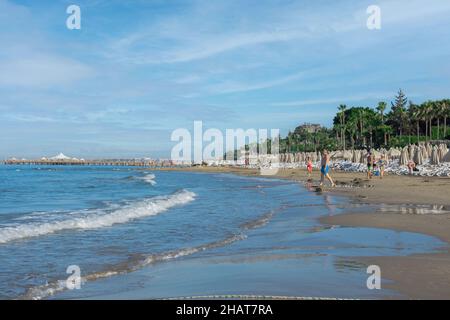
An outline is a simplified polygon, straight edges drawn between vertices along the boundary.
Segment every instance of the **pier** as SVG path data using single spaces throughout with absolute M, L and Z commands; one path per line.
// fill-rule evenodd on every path
M 128 159 L 109 159 L 95 160 L 73 159 L 36 159 L 32 160 L 28 159 L 9 159 L 1 162 L 2 164 L 7 165 L 40 165 L 47 166 L 45 165 L 72 166 L 76 165 L 81 166 L 124 166 L 147 167 L 168 167 L 177 166 L 170 160 L 150 160 Z

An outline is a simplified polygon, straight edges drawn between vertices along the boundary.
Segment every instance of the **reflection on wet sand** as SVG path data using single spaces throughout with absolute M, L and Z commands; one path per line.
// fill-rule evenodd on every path
M 389 205 L 383 204 L 378 208 L 378 212 L 396 213 L 403 214 L 424 215 L 435 214 L 446 214 L 450 213 L 450 206 L 442 205 Z
M 367 267 L 364 263 L 346 258 L 338 258 L 334 260 L 333 264 L 336 270 L 339 271 L 358 270 L 364 269 Z
M 274 254 L 260 255 L 250 256 L 246 255 L 238 256 L 227 256 L 220 259 L 216 258 L 210 259 L 209 262 L 214 263 L 250 263 L 267 262 L 283 260 L 290 259 L 294 260 L 297 259 L 307 259 L 300 262 L 305 263 L 308 258 L 319 257 L 324 257 L 328 254 L 318 253 L 313 254 Z

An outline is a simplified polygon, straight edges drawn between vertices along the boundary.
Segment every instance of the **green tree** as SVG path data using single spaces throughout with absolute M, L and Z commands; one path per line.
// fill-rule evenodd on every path
M 407 119 L 407 115 L 406 108 L 408 100 L 401 88 L 395 98 L 394 102 L 391 102 L 390 120 L 396 129 L 401 138 L 402 137 L 404 130 L 406 126 Z
M 438 141 L 441 137 L 440 122 L 441 118 L 443 121 L 443 137 L 444 139 L 447 135 L 447 119 L 449 115 L 449 108 L 450 102 L 448 99 L 437 101 L 434 102 L 434 114 L 437 121 L 437 137 Z
M 447 120 L 450 115 L 450 99 L 443 99 L 445 100 L 441 100 L 444 123 L 444 140 L 447 136 Z
M 344 150 L 346 149 L 346 145 L 345 126 L 345 112 L 347 108 L 348 107 L 344 104 L 341 104 L 338 109 L 339 111 L 340 118 L 341 136 L 341 144 Z
M 415 121 L 416 125 L 416 129 L 417 141 L 418 143 L 420 140 L 420 122 L 422 119 L 422 112 L 419 106 L 410 102 L 409 110 L 411 117 L 412 120 Z
M 379 102 L 377 107 L 377 111 L 379 112 L 381 118 L 381 122 L 384 128 L 385 123 L 384 114 L 387 107 L 387 104 L 384 102 Z M 383 130 L 384 141 L 384 145 L 387 145 L 387 134 L 384 130 L 385 128 L 381 129 Z
M 428 133 L 428 127 L 429 121 L 428 123 L 429 115 L 429 111 L 428 113 L 429 107 L 430 106 L 426 103 L 422 103 L 419 107 L 419 115 L 421 119 L 421 120 L 425 122 L 425 141 L 428 141 L 429 136 Z

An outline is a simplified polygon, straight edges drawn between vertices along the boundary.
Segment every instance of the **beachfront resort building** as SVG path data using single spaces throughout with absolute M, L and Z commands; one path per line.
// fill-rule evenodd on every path
M 305 123 L 301 125 L 297 127 L 296 126 L 294 133 L 298 134 L 304 132 L 310 133 L 314 133 L 318 131 L 322 128 L 320 124 Z

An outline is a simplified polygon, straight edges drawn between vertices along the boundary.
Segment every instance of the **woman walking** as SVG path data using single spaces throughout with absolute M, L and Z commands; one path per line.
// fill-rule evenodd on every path
M 308 155 L 306 162 L 307 170 L 308 178 L 311 178 L 312 173 L 313 169 L 313 165 L 310 157 Z

